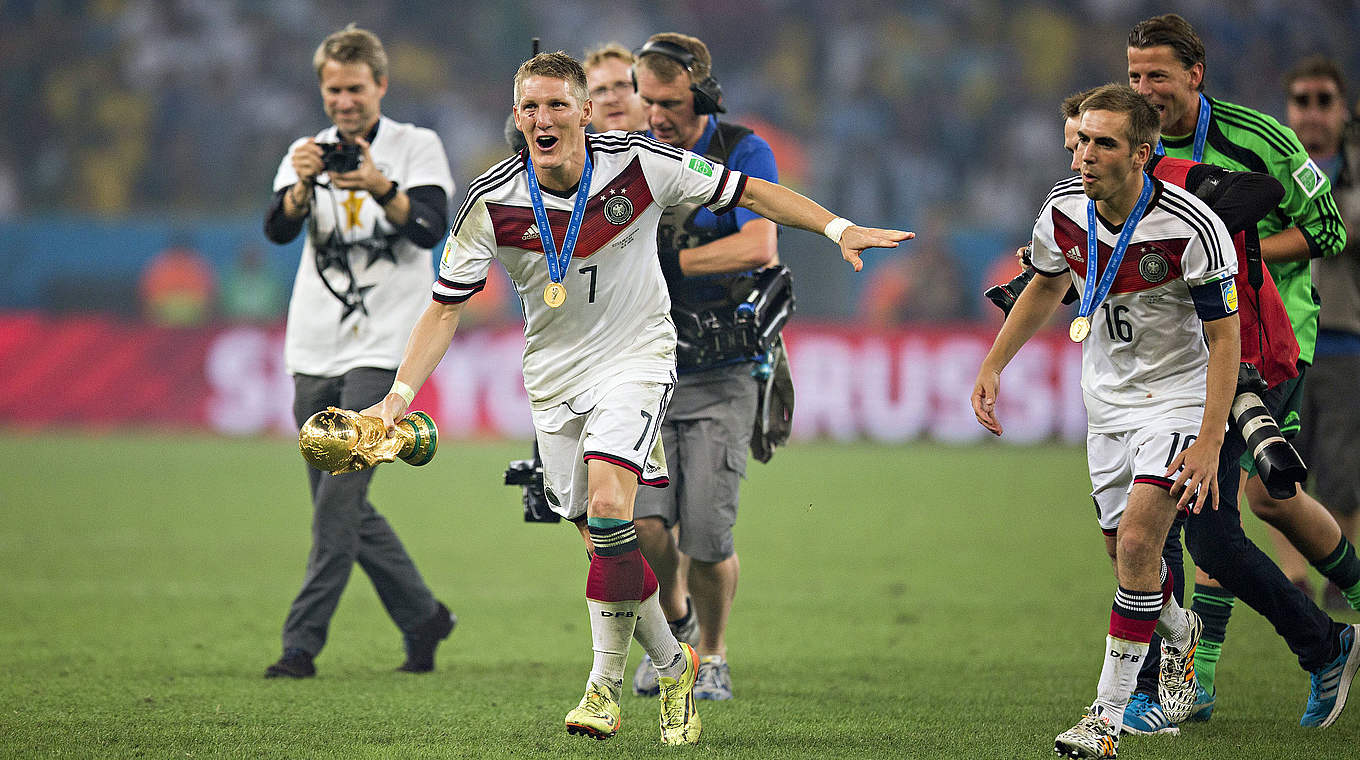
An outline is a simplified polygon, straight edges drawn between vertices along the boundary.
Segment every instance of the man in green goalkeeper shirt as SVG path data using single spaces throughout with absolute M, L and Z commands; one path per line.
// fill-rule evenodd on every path
M 1205 48 L 1190 24 L 1174 13 L 1141 21 L 1130 33 L 1127 50 L 1129 85 L 1147 97 L 1161 114 L 1162 136 L 1158 150 L 1172 157 L 1191 159 L 1230 169 L 1270 173 L 1287 188 L 1277 209 L 1258 224 L 1260 250 L 1282 296 L 1300 347 L 1300 376 L 1263 397 L 1287 438 L 1297 434 L 1304 372 L 1313 359 L 1319 307 L 1312 290 L 1311 259 L 1337 255 L 1345 246 L 1346 232 L 1325 174 L 1310 158 L 1295 134 L 1272 118 L 1250 109 L 1203 95 Z M 1269 497 L 1249 453 L 1243 456 L 1248 502 L 1253 512 L 1295 540 L 1301 552 L 1320 572 L 1346 591 L 1352 605 L 1360 609 L 1360 559 L 1324 507 L 1301 490 L 1288 500 Z M 1215 669 L 1234 597 L 1201 571 L 1197 575 L 1192 607 L 1205 622 L 1205 632 L 1195 656 L 1195 669 L 1201 685 L 1200 705 L 1190 719 L 1207 720 L 1213 708 Z

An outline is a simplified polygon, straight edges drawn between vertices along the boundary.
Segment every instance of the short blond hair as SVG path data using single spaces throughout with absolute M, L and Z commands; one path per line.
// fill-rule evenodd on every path
M 518 105 L 521 83 L 531 76 L 541 76 L 563 80 L 567 83 L 572 94 L 578 100 L 578 104 L 583 106 L 589 98 L 584 70 L 579 61 L 562 51 L 558 51 L 551 53 L 539 53 L 522 64 L 515 74 L 513 88 L 514 105 Z
M 634 56 L 630 50 L 616 41 L 612 41 L 603 45 L 587 50 L 583 62 L 583 68 L 587 70 L 600 66 L 605 60 L 612 58 L 617 59 L 630 66 L 635 62 Z
M 366 63 L 372 71 L 375 81 L 382 81 L 387 77 L 388 60 L 381 41 L 373 32 L 359 28 L 352 22 L 343 29 L 333 33 L 324 39 L 314 53 L 313 62 L 319 80 L 326 61 L 332 60 L 342 64 Z
M 645 67 L 654 73 L 661 80 L 669 82 L 682 75 L 689 74 L 692 83 L 702 82 L 711 75 L 712 62 L 711 55 L 706 45 L 696 37 L 675 33 L 659 33 L 651 36 L 646 42 L 663 42 L 678 46 L 691 54 L 694 58 L 692 66 L 687 70 L 680 62 L 669 56 L 661 53 L 647 53 L 637 58 L 636 65 Z

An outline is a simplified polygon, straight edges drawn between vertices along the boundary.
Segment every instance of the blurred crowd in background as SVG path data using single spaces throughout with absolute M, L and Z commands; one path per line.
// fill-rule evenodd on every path
M 269 0 L 1 0 L 0 121 L 8 138 L 0 142 L 0 309 L 109 310 L 187 326 L 217 319 L 270 322 L 282 319 L 300 245 L 270 246 L 260 231 L 275 172 L 291 140 L 326 127 L 310 58 L 319 40 L 351 21 L 377 32 L 387 47 L 391 68 L 385 115 L 433 128 L 445 141 L 460 204 L 469 181 L 508 152 L 501 131 L 511 103 L 510 79 L 537 35 L 545 50 L 563 49 L 579 58 L 585 49 L 613 39 L 633 48 L 654 31 L 698 34 L 710 47 L 732 120 L 755 128 L 774 147 L 783 181 L 862 223 L 916 230 L 920 237 L 901 253 L 872 258 L 867 276 L 853 277 L 822 238 L 795 232 L 781 238 L 781 254 L 797 276 L 800 314 L 822 320 L 862 319 L 878 325 L 996 318 L 980 290 L 1015 273 L 1011 252 L 1025 241 L 1044 192 L 1067 172 L 1057 107 L 1062 97 L 1081 88 L 1125 79 L 1125 40 L 1134 22 L 1171 9 L 1187 17 L 1207 43 L 1206 92 L 1284 118 L 1283 73 L 1304 55 L 1323 52 L 1339 60 L 1354 82 L 1360 79 L 1360 3 L 1326 0 L 1152 3 L 1141 0 L 993 0 L 905 2 L 785 0 L 641 2 L 582 0 L 473 2 Z M 514 297 L 503 288 L 480 297 L 485 319 L 516 320 Z M 203 293 L 204 303 L 147 303 L 161 289 Z

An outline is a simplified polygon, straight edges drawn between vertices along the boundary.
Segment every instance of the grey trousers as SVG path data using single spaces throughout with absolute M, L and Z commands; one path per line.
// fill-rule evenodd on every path
M 317 655 L 326 642 L 330 621 L 356 561 L 369 577 L 389 615 L 404 634 L 410 634 L 435 613 L 437 603 L 395 532 L 366 497 L 375 468 L 336 476 L 306 465 L 313 505 L 312 543 L 303 584 L 287 615 L 282 636 L 284 649 L 295 648 Z M 295 392 L 294 413 L 299 428 L 314 413 L 331 406 L 359 411 L 379 401 L 388 391 L 396 374 L 393 370 L 360 367 L 337 377 L 294 375 Z

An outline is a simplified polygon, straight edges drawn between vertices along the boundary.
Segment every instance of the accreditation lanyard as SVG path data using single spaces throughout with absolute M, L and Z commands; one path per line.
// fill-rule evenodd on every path
M 1202 162 L 1211 118 L 1211 104 L 1204 94 L 1199 93 L 1200 109 L 1194 136 L 1192 159 L 1196 162 Z M 1165 155 L 1165 150 L 1160 137 L 1154 150 L 1157 155 Z
M 575 248 L 588 199 L 593 167 L 587 145 L 584 164 L 575 202 L 560 254 L 556 247 L 531 157 L 527 162 L 527 180 L 533 208 L 552 283 L 560 283 L 566 271 Z
M 1088 264 L 1078 317 L 1088 320 L 1110 291 L 1136 226 L 1141 221 L 1151 197 L 1153 189 L 1152 179 L 1143 173 L 1143 186 L 1138 199 L 1127 219 L 1097 285 L 1098 260 L 1098 237 L 1095 202 L 1089 199 L 1087 216 L 1088 238 L 1087 242 Z

